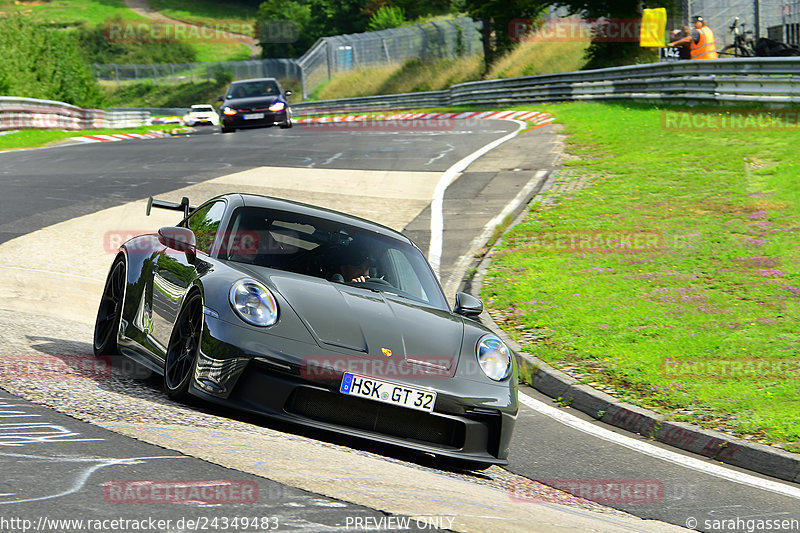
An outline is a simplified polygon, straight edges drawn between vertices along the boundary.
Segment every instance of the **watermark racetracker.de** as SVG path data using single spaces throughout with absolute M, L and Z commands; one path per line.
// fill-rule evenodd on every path
M 504 237 L 505 245 L 511 249 L 520 249 L 541 252 L 604 253 L 621 252 L 649 252 L 661 250 L 665 247 L 665 241 L 663 236 L 660 232 L 652 231 L 608 231 L 573 230 L 569 231 L 523 231 L 513 232 Z
M 558 496 L 539 490 L 541 483 L 578 498 L 589 500 L 604 504 L 658 503 L 664 499 L 664 486 L 662 482 L 656 479 L 544 479 L 537 482 L 529 480 L 516 480 L 509 483 L 508 492 L 512 501 L 521 502 L 549 502 L 558 503 L 562 500 Z
M 103 27 L 103 35 L 108 42 L 121 43 L 151 43 L 174 42 L 233 42 L 245 37 L 256 38 L 259 42 L 279 44 L 296 42 L 300 35 L 299 27 L 291 20 L 230 21 L 208 20 L 193 24 L 176 21 L 159 21 L 125 20 L 108 20 Z
M 510 21 L 508 31 L 510 39 L 517 42 L 562 42 L 587 41 L 591 40 L 595 42 L 639 42 L 643 23 L 642 19 L 605 18 L 593 19 L 572 18 L 552 18 L 539 21 L 531 19 L 514 19 Z M 648 30 L 655 34 L 657 29 Z
M 690 110 L 662 110 L 660 117 L 660 125 L 662 130 L 668 132 L 715 131 L 728 132 L 778 130 L 800 130 L 800 110 L 784 109 L 765 110 L 761 109 L 730 109 L 722 110 L 718 108 L 699 108 Z
M 748 358 L 726 359 L 680 359 L 676 357 L 667 357 L 662 361 L 661 370 L 662 374 L 665 378 L 678 380 L 685 378 L 716 380 L 750 378 L 757 377 L 761 379 L 786 380 L 795 380 L 800 378 L 800 361 L 796 358 L 780 358 L 758 359 Z
M 444 118 L 440 119 L 415 119 L 411 118 L 407 119 L 388 118 L 381 115 L 373 116 L 357 115 L 348 120 L 332 118 L 328 120 L 320 119 L 308 122 L 303 122 L 297 125 L 304 129 L 309 129 L 317 131 L 346 132 L 356 132 L 363 131 L 378 132 L 382 131 L 389 132 L 427 132 L 450 131 L 454 130 L 457 124 L 461 127 L 470 127 L 469 121 Z
M 117 480 L 103 483 L 103 494 L 105 502 L 113 504 L 196 504 L 200 503 L 212 505 L 231 504 L 252 504 L 258 502 L 259 488 L 257 483 L 253 481 L 217 480 L 204 481 L 138 480 Z
M 15 380 L 52 380 L 75 379 L 108 379 L 112 373 L 112 363 L 110 358 L 105 356 L 83 355 L 67 355 L 57 356 L 38 354 L 22 354 L 20 355 L 7 355 L 0 358 L 0 379 Z

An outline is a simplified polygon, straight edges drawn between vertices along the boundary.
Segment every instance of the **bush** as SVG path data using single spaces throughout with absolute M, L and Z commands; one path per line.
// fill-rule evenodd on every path
M 404 26 L 407 22 L 403 8 L 393 6 L 382 6 L 371 16 L 368 26 L 368 31 L 377 31 Z
M 216 81 L 218 85 L 225 87 L 230 84 L 233 79 L 233 74 L 230 70 L 226 70 L 222 65 L 216 65 L 212 70 L 212 75 Z
M 83 26 L 78 31 L 78 37 L 82 45 L 82 51 L 87 63 L 147 64 L 154 63 L 185 63 L 195 61 L 197 56 L 196 50 L 189 44 L 184 42 L 168 39 L 158 42 L 115 42 L 108 39 L 105 33 L 105 25 L 98 25 L 93 27 Z M 116 20 L 110 20 L 105 24 L 114 23 Z M 122 25 L 122 21 L 116 21 Z
M 81 52 L 80 43 L 75 32 L 56 29 L 40 23 L 36 23 L 24 16 L 15 14 L 0 20 L 0 56 L 3 60 L 0 64 L 0 91 L 5 95 L 29 97 L 61 101 L 83 107 L 96 107 L 102 104 L 103 96 Z

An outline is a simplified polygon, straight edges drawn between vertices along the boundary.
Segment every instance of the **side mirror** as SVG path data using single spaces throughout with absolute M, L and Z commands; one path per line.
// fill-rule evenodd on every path
M 217 101 L 223 101 L 225 100 L 224 96 L 221 95 L 217 97 Z
M 158 238 L 160 243 L 168 248 L 185 253 L 189 262 L 193 262 L 196 255 L 196 237 L 191 229 L 180 227 L 168 227 L 163 227 L 158 230 Z
M 483 310 L 483 304 L 481 300 L 469 294 L 462 292 L 460 292 L 455 295 L 455 300 L 454 313 L 468 317 L 474 317 L 480 315 Z
M 292 95 L 292 91 L 290 90 L 286 90 L 285 92 L 284 90 L 284 95 L 288 97 L 288 96 Z

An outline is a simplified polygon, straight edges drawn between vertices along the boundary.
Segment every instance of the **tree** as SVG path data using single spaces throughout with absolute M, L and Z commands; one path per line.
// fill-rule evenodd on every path
M 271 0 L 260 5 L 258 10 L 257 17 L 258 38 L 262 48 L 262 57 L 284 58 L 300 56 L 312 45 L 318 36 L 311 29 L 311 6 L 294 0 Z
M 378 31 L 402 26 L 406 24 L 406 19 L 403 9 L 395 6 L 382 6 L 374 13 L 370 19 L 368 27 L 368 31 Z
M 92 73 L 81 52 L 81 44 L 76 31 L 64 30 L 33 21 L 29 17 L 14 14 L 6 18 L 0 18 L 0 56 L 3 60 L 0 64 L 0 94 L 62 101 L 82 107 L 95 107 L 103 104 L 103 95 Z
M 641 0 L 562 0 L 557 2 L 557 5 L 568 8 L 571 13 L 590 19 L 597 19 L 603 17 L 614 19 L 642 19 Z M 586 68 L 600 68 L 624 65 L 635 63 L 646 52 L 640 47 L 638 42 L 606 42 L 595 40 L 590 45 L 586 53 L 588 61 Z M 675 8 L 678 3 L 678 0 L 650 0 L 646 5 L 651 8 L 660 7 L 666 7 L 668 11 Z
M 367 0 L 309 0 L 308 4 L 311 9 L 311 24 L 318 37 L 366 32 L 370 17 L 365 8 Z
M 451 0 L 428 0 L 424 1 L 414 0 L 392 0 L 385 3 L 387 4 L 401 8 L 404 12 L 408 20 L 412 20 L 429 15 L 437 15 L 449 13 L 453 8 Z
M 485 65 L 485 70 L 498 58 L 513 47 L 514 42 L 511 37 L 510 26 L 512 21 L 516 19 L 537 19 L 552 2 L 535 0 L 465 0 L 465 7 L 467 12 L 473 19 L 480 20 L 483 24 L 483 42 Z

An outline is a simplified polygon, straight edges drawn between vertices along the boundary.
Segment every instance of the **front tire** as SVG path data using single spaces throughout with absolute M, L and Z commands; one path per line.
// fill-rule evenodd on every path
M 287 118 L 286 122 L 282 123 L 279 127 L 282 129 L 287 129 L 292 128 L 293 124 L 291 118 Z
M 188 391 L 193 378 L 203 327 L 203 308 L 201 295 L 195 292 L 185 302 L 180 312 L 168 346 L 165 362 L 164 373 L 164 388 L 167 396 L 176 401 L 187 402 L 190 398 Z
M 107 355 L 118 355 L 119 351 L 117 342 L 123 305 L 126 280 L 126 270 L 124 258 L 117 258 L 113 264 L 108 275 L 99 307 L 94 330 L 93 351 L 96 356 Z
M 235 131 L 235 130 L 236 129 L 232 128 L 221 127 L 221 133 L 231 133 Z

